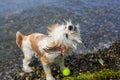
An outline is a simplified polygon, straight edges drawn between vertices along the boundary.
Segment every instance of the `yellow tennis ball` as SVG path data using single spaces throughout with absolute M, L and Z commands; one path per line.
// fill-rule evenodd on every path
M 71 73 L 69 68 L 65 68 L 62 73 L 64 77 L 65 76 L 69 76 L 70 74 Z

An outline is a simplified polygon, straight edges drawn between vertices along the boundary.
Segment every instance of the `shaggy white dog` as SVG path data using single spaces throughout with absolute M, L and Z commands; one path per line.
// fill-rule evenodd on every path
M 82 43 L 80 36 L 80 34 L 79 25 L 77 24 L 78 25 L 74 25 L 70 22 L 72 21 L 65 21 L 65 23 L 63 24 L 55 24 L 49 27 L 48 30 L 48 35 L 46 35 L 39 33 L 34 33 L 27 36 L 22 34 L 19 32 L 16 33 L 16 42 L 18 46 L 22 50 L 24 54 L 23 65 L 23 71 L 27 72 L 31 72 L 32 70 L 32 69 L 29 65 L 31 58 L 36 54 L 40 56 L 40 59 L 43 66 L 44 70 L 46 74 L 46 79 L 49 80 L 55 80 L 53 76 L 51 75 L 51 71 L 49 67 L 49 64 L 53 62 L 57 62 L 60 66 L 60 69 L 63 70 L 65 68 L 64 63 L 64 56 L 69 55 L 73 50 L 77 49 L 77 45 L 81 43 Z

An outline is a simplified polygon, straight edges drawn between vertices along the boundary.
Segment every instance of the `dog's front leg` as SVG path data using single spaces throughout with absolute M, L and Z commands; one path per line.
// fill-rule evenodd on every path
M 56 79 L 52 76 L 51 71 L 49 65 L 49 63 L 45 61 L 44 62 L 44 58 L 41 58 L 41 60 L 43 67 L 44 70 L 46 75 L 46 80 L 54 80 Z
M 62 72 L 65 68 L 64 61 L 64 57 L 60 57 L 58 61 L 56 62 L 59 63 L 60 69 Z

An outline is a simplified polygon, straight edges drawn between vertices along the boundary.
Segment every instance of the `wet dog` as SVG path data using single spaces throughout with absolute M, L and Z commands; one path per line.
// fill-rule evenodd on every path
M 77 25 L 72 24 L 71 21 L 65 21 L 65 23 L 61 24 L 55 24 L 49 27 L 48 30 L 48 35 L 47 35 L 40 33 L 34 33 L 26 36 L 19 32 L 16 33 L 16 42 L 18 46 L 22 50 L 24 54 L 23 65 L 23 71 L 26 72 L 32 72 L 32 68 L 29 65 L 30 62 L 33 56 L 36 54 L 40 56 L 40 60 L 43 66 L 43 68 L 46 74 L 46 79 L 49 80 L 55 80 L 51 73 L 51 71 L 49 65 L 50 63 L 54 62 L 59 64 L 60 66 L 61 71 L 65 68 L 64 63 L 64 56 L 66 56 L 68 55 L 73 51 L 77 49 L 77 45 L 81 43 L 82 43 L 80 36 L 80 31 L 78 23 Z

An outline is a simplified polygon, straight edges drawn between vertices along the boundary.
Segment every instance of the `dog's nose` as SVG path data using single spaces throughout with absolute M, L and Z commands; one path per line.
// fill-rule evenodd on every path
M 70 31 L 73 30 L 73 26 L 71 24 L 68 28 Z
M 67 33 L 65 34 L 66 38 L 68 38 L 68 34 Z

